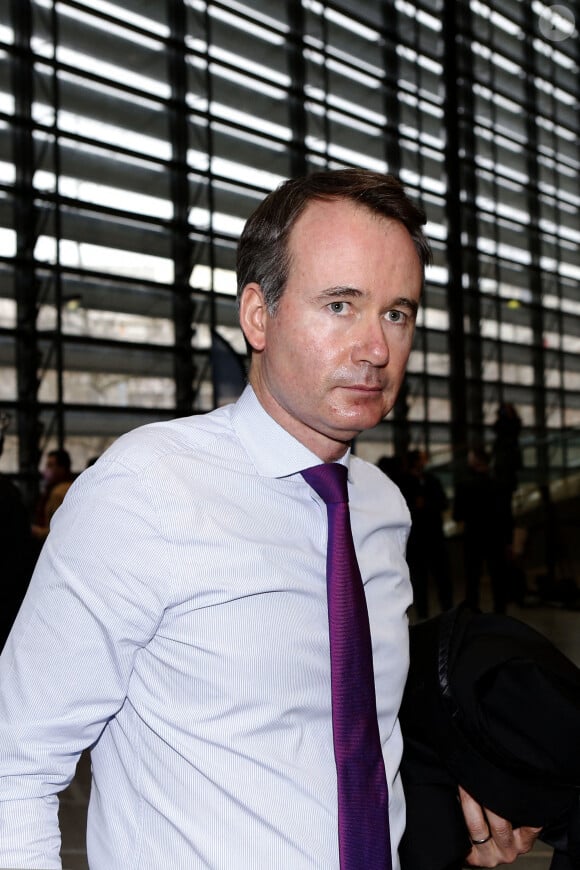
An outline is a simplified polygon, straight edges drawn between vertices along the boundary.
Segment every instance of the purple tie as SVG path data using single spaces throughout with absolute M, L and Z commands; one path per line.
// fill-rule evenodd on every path
M 328 514 L 327 587 L 329 622 L 333 735 L 338 784 L 338 821 L 340 870 L 392 870 L 388 813 L 388 791 L 378 727 L 370 631 L 364 590 L 354 547 L 349 516 L 346 466 L 330 462 L 307 469 L 302 472 L 304 478 L 326 504 Z

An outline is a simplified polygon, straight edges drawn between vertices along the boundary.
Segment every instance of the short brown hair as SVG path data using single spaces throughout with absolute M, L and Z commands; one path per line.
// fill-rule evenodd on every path
M 304 177 L 287 180 L 265 198 L 247 221 L 239 242 L 237 258 L 237 287 L 239 300 L 244 287 L 253 281 L 260 285 L 270 314 L 274 314 L 287 282 L 290 267 L 288 241 L 291 230 L 309 202 L 315 200 L 347 199 L 364 206 L 381 216 L 398 221 L 407 229 L 414 243 L 423 268 L 431 262 L 431 248 L 422 228 L 426 221 L 425 212 L 408 197 L 401 182 L 394 176 L 358 168 L 314 172 Z

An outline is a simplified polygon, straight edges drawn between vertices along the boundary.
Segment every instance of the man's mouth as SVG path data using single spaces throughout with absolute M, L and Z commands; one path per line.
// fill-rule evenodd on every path
M 383 389 L 382 385 L 378 384 L 343 384 L 343 388 L 354 391 L 369 393 L 369 394 L 376 393 L 381 393 Z

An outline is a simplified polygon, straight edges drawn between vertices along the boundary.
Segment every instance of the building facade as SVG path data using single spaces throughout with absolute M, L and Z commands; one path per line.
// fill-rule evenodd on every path
M 538 0 L 335 0 L 227 0 L 9 0 L 0 6 L 0 406 L 5 434 L 3 470 L 14 474 L 32 499 L 41 451 L 60 444 L 71 450 L 77 470 L 122 432 L 151 420 L 209 410 L 233 394 L 245 347 L 237 323 L 234 266 L 236 241 L 245 219 L 265 193 L 286 177 L 321 168 L 353 165 L 394 172 L 426 210 L 434 252 L 405 387 L 393 413 L 355 446 L 371 462 L 411 446 L 427 447 L 434 459 L 456 465 L 471 444 L 489 443 L 499 402 L 513 402 L 521 416 L 526 476 L 542 480 L 574 462 L 580 415 L 578 0 L 555 6 Z

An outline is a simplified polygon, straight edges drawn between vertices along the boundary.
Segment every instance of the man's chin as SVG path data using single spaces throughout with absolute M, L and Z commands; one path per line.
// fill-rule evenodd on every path
M 384 417 L 390 408 L 385 399 L 384 392 L 376 391 L 361 392 L 356 393 L 350 400 L 344 411 L 352 415 L 353 420 L 357 419 L 361 421 L 366 429 L 367 421 L 375 420 L 377 423 Z M 368 425 L 375 425 L 375 422 Z
M 364 432 L 374 428 L 383 420 L 385 415 L 382 408 L 372 409 L 368 408 L 357 408 L 355 411 L 351 410 L 343 415 L 337 428 L 341 431 L 345 440 L 352 440 Z

